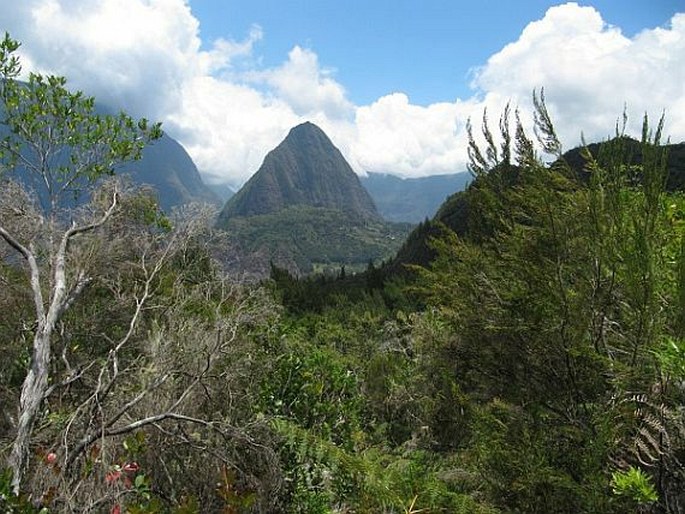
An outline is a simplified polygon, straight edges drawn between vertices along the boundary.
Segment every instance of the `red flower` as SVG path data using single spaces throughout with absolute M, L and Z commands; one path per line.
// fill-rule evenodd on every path
M 106 475 L 105 479 L 108 484 L 112 484 L 113 483 L 119 479 L 121 475 L 121 472 L 117 470 L 113 470 L 115 471 L 111 471 Z
M 121 506 L 118 504 L 117 504 L 113 506 L 110 512 L 110 514 L 121 514 Z
M 49 452 L 45 457 L 45 461 L 49 464 L 54 464 L 57 460 L 57 455 L 53 452 Z
M 140 469 L 139 465 L 135 462 L 130 462 L 132 463 L 125 463 L 122 469 L 126 472 L 129 473 L 135 473 Z

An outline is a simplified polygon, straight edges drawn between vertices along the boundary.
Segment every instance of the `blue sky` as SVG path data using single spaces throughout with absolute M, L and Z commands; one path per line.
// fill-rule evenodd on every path
M 536 0 L 476 0 L 472 1 L 404 0 L 0 0 L 0 27 L 22 42 L 21 55 L 25 70 L 67 76 L 70 86 L 95 96 L 99 102 L 162 122 L 164 129 L 187 149 L 206 181 L 239 187 L 257 170 L 267 152 L 276 146 L 294 125 L 310 120 L 324 129 L 358 173 L 385 172 L 408 178 L 466 170 L 466 126 L 470 118 L 477 124 L 485 108 L 495 118 L 509 102 L 520 109 L 523 121 L 530 128 L 531 92 L 544 86 L 548 105 L 566 148 L 578 145 L 583 134 L 589 141 L 608 137 L 625 107 L 629 117 L 629 133 L 638 134 L 644 112 L 655 118 L 666 111 L 666 132 L 673 141 L 685 141 L 685 7 L 682 0 L 559 2 Z
M 535 0 L 296 0 L 253 0 L 249 1 L 221 0 L 190 0 L 191 9 L 200 21 L 200 34 L 205 45 L 220 37 L 243 38 L 253 25 L 260 25 L 265 35 L 255 47 L 255 52 L 266 66 L 277 66 L 296 44 L 314 50 L 323 66 L 333 69 L 335 78 L 344 85 L 351 100 L 358 104 L 369 103 L 389 92 L 402 91 L 414 102 L 421 105 L 469 97 L 472 69 L 485 63 L 490 56 L 517 38 L 528 23 L 543 17 L 547 9 L 562 2 Z M 629 37 L 642 30 L 666 25 L 676 12 L 685 10 L 683 0 L 596 0 L 579 4 L 596 6 L 607 23 L 618 27 Z

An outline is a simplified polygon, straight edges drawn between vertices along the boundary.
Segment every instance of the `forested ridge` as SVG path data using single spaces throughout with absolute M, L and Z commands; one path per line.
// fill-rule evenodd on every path
M 2 512 L 454 513 L 677 513 L 685 511 L 685 410 L 685 201 L 681 192 L 667 190 L 667 148 L 662 143 L 663 120 L 645 121 L 637 147 L 619 126 L 613 139 L 581 149 L 582 172 L 566 160 L 541 94 L 535 96 L 535 139 L 507 108 L 494 135 L 485 118 L 480 136 L 469 131 L 472 181 L 456 208 L 445 206 L 456 226 L 437 219 L 418 227 L 396 259 L 355 274 L 343 269 L 333 275 L 297 278 L 273 265 L 270 280 L 248 285 L 222 271 L 225 237 L 213 229 L 215 212 L 196 206 L 165 215 L 148 194 L 122 185 L 110 172 L 160 137 L 160 126 L 128 117 L 95 114 L 92 100 L 67 90 L 63 79 L 32 75 L 27 83 L 18 83 L 17 43 L 6 36 L 0 47 L 0 95 L 9 136 L 0 141 L 0 352 L 0 505 Z M 30 171 L 51 202 L 42 206 L 28 189 L 12 179 L 19 166 Z M 71 194 L 77 180 L 92 201 L 67 213 L 58 208 L 60 194 Z M 51 167 L 51 155 L 67 151 L 69 166 Z M 412 244 L 428 239 L 430 248 Z

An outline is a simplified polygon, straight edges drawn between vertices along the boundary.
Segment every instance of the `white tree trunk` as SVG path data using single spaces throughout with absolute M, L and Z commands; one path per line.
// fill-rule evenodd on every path
M 117 207 L 118 193 L 115 187 L 110 206 L 98 221 L 78 227 L 74 224 L 62 235 L 59 245 L 51 259 L 53 274 L 48 308 L 46 313 L 41 284 L 41 274 L 32 245 L 25 246 L 0 225 L 0 236 L 25 259 L 29 267 L 30 283 L 33 294 L 37 325 L 33 344 L 31 364 L 23 383 L 19 403 L 17 430 L 8 462 L 9 466 L 13 473 L 12 485 L 14 492 L 18 493 L 28 464 L 30 443 L 35 423 L 39 416 L 42 404 L 48 390 L 49 369 L 51 357 L 51 339 L 56 326 L 64 313 L 83 289 L 87 282 L 82 273 L 78 273 L 78 278 L 69 290 L 67 286 L 66 260 L 69 243 L 75 236 L 95 229 L 105 223 Z
M 25 257 L 29 265 L 33 293 L 37 319 L 37 325 L 33 343 L 31 365 L 22 385 L 19 406 L 19 416 L 16 433 L 8 463 L 13 473 L 12 485 L 14 492 L 18 494 L 23 477 L 26 470 L 29 457 L 29 446 L 32 433 L 48 388 L 49 368 L 51 356 L 51 339 L 55 327 L 66 307 L 66 277 L 65 268 L 67 247 L 71 235 L 69 230 L 64 235 L 54 258 L 54 280 L 49 310 L 45 312 L 40 280 L 40 271 L 32 250 L 22 246 L 15 240 L 15 246 Z
M 50 348 L 51 330 L 46 327 L 37 331 L 34 340 L 33 354 L 31 368 L 27 374 L 23 383 L 21 392 L 17 430 L 8 463 L 13 473 L 12 485 L 15 493 L 19 492 L 21 482 L 27 466 L 29 454 L 29 445 L 35 422 L 38 417 L 48 384 L 49 366 L 51 350 Z

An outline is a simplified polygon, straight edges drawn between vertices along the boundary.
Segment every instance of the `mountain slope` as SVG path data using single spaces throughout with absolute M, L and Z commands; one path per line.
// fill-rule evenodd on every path
M 363 188 L 357 176 L 339 151 L 321 129 L 308 122 L 293 128 L 282 143 L 266 156 L 262 165 L 238 193 L 227 202 L 219 218 L 219 227 L 232 217 L 261 215 L 274 213 L 286 207 L 297 205 L 328 208 L 351 212 L 366 217 L 377 219 L 379 215 L 368 192 Z
M 326 272 L 337 271 L 343 265 L 350 271 L 361 271 L 368 266 L 369 261 L 377 262 L 392 258 L 413 227 L 409 224 L 391 223 L 378 219 L 363 218 L 352 213 L 329 208 L 295 205 L 283 209 L 275 213 L 244 217 L 234 217 L 227 221 L 227 232 L 232 254 L 226 262 L 229 271 L 264 276 L 269 275 L 271 262 L 297 275 L 315 272 Z
M 229 271 L 252 274 L 262 277 L 269 274 L 271 262 L 296 274 L 337 269 L 345 265 L 351 270 L 366 268 L 369 262 L 392 258 L 411 228 L 411 224 L 386 222 L 379 215 L 370 196 L 340 152 L 320 129 L 311 123 L 305 123 L 292 129 L 284 141 L 268 154 L 259 170 L 226 204 L 217 222 L 217 227 L 225 229 L 230 242 L 231 252 L 224 261 Z
M 188 203 L 195 202 L 207 203 L 220 205 L 219 197 L 204 184 L 196 166 L 186 151 L 176 140 L 165 134 L 162 138 L 147 146 L 144 150 L 141 160 L 129 163 L 119 171 L 123 174 L 128 174 L 136 184 L 147 184 L 152 186 L 157 193 L 158 201 L 162 209 L 167 211 L 174 207 Z

